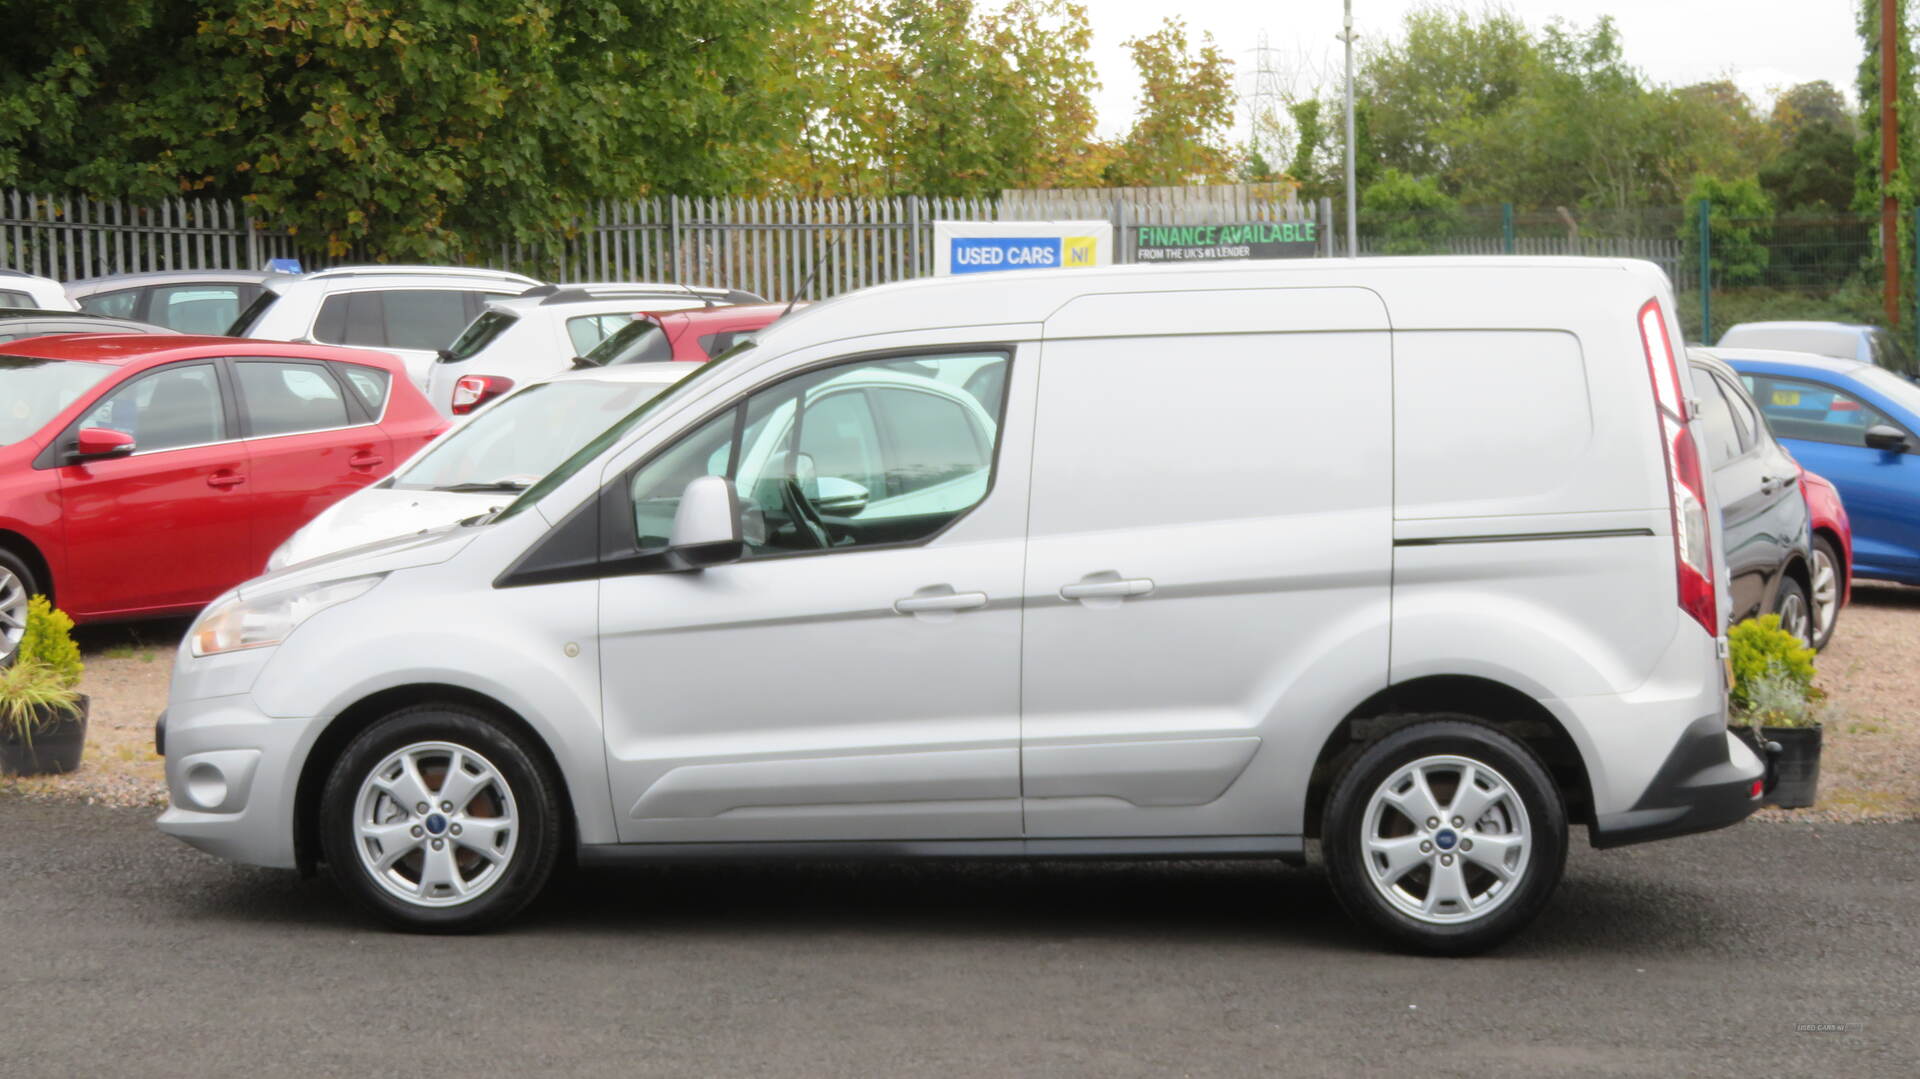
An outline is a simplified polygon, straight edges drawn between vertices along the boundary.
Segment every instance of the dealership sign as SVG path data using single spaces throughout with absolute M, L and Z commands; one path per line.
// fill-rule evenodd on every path
M 1110 264 L 1109 248 L 1112 226 L 1105 220 L 1088 221 L 967 222 L 935 221 L 935 272 L 941 275 L 978 273 L 1004 270 L 1054 268 L 1084 268 Z
M 1311 257 L 1318 253 L 1320 234 L 1314 221 L 1292 221 L 1188 226 L 1139 226 L 1134 229 L 1135 261 L 1143 263 Z

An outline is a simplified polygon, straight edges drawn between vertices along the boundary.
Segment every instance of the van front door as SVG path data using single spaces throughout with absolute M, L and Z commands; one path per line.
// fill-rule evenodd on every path
M 1388 661 L 1392 425 L 1389 345 L 1385 307 L 1374 293 L 1357 289 L 1253 289 L 1229 291 L 1083 297 L 1047 321 L 1037 398 L 1023 646 L 1023 780 L 1027 834 L 1034 838 L 1297 835 L 1306 779 L 1328 726 L 1353 702 L 1384 686 Z
M 1005 839 L 1019 836 L 1019 595 L 1024 539 L 1026 445 L 1004 414 L 1002 382 L 983 395 L 971 392 L 1013 361 L 1010 348 L 860 361 L 812 370 L 770 386 L 707 422 L 615 481 L 636 566 L 665 546 L 679 495 L 693 477 L 715 474 L 731 478 L 741 501 L 747 548 L 741 561 L 694 572 L 637 572 L 603 578 L 600 596 L 603 704 L 610 784 L 622 842 Z

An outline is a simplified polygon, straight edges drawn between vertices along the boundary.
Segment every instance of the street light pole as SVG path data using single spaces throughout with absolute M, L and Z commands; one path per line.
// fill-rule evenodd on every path
M 1355 110 L 1352 71 L 1354 34 L 1350 0 L 1344 0 L 1344 27 L 1340 38 L 1345 44 L 1345 160 L 1346 241 L 1348 257 L 1357 257 L 1356 192 L 1355 169 Z

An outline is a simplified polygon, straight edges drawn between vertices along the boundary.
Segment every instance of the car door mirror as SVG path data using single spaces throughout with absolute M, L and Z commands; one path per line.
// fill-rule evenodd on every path
M 817 493 L 809 499 L 817 511 L 824 515 L 843 517 L 855 516 L 865 509 L 870 499 L 870 492 L 866 487 L 854 481 L 834 476 L 818 477 L 816 483 Z
M 693 479 L 685 489 L 677 508 L 669 536 L 669 551 L 677 568 L 694 570 L 738 560 L 744 552 L 740 518 L 740 506 L 732 483 L 722 476 L 708 475 Z
M 1890 425 L 1881 424 L 1870 427 L 1864 432 L 1864 443 L 1867 447 L 1888 452 L 1903 453 L 1909 449 L 1909 441 L 1907 435 L 1901 430 Z
M 97 459 L 123 456 L 133 453 L 136 447 L 136 440 L 132 434 L 109 428 L 88 427 L 79 430 L 73 454 L 76 459 Z

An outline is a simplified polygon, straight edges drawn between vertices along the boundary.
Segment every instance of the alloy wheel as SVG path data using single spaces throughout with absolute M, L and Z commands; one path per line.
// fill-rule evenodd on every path
M 1811 620 L 1806 601 L 1796 590 L 1783 595 L 1779 607 L 1780 627 L 1792 635 L 1804 645 L 1811 645 Z
M 4 565 L 0 565 L 0 663 L 9 660 L 17 649 L 26 629 L 30 597 L 24 582 Z
M 1813 557 L 1811 616 L 1814 640 L 1824 641 L 1831 635 L 1839 609 L 1839 574 L 1833 559 L 1824 548 L 1816 546 Z
M 1462 755 L 1437 755 L 1420 758 L 1394 771 L 1372 794 L 1362 821 L 1361 849 L 1370 883 L 1389 904 L 1408 916 L 1432 924 L 1457 924 L 1482 918 L 1514 896 L 1528 867 L 1533 846 L 1527 812 L 1513 785 L 1495 769 Z
M 364 779 L 354 804 L 354 843 L 364 869 L 386 892 L 410 904 L 429 907 L 453 906 L 475 899 L 497 884 L 510 864 L 518 839 L 518 816 L 512 792 L 497 767 L 473 749 L 447 742 L 422 742 L 406 746 L 386 756 Z

